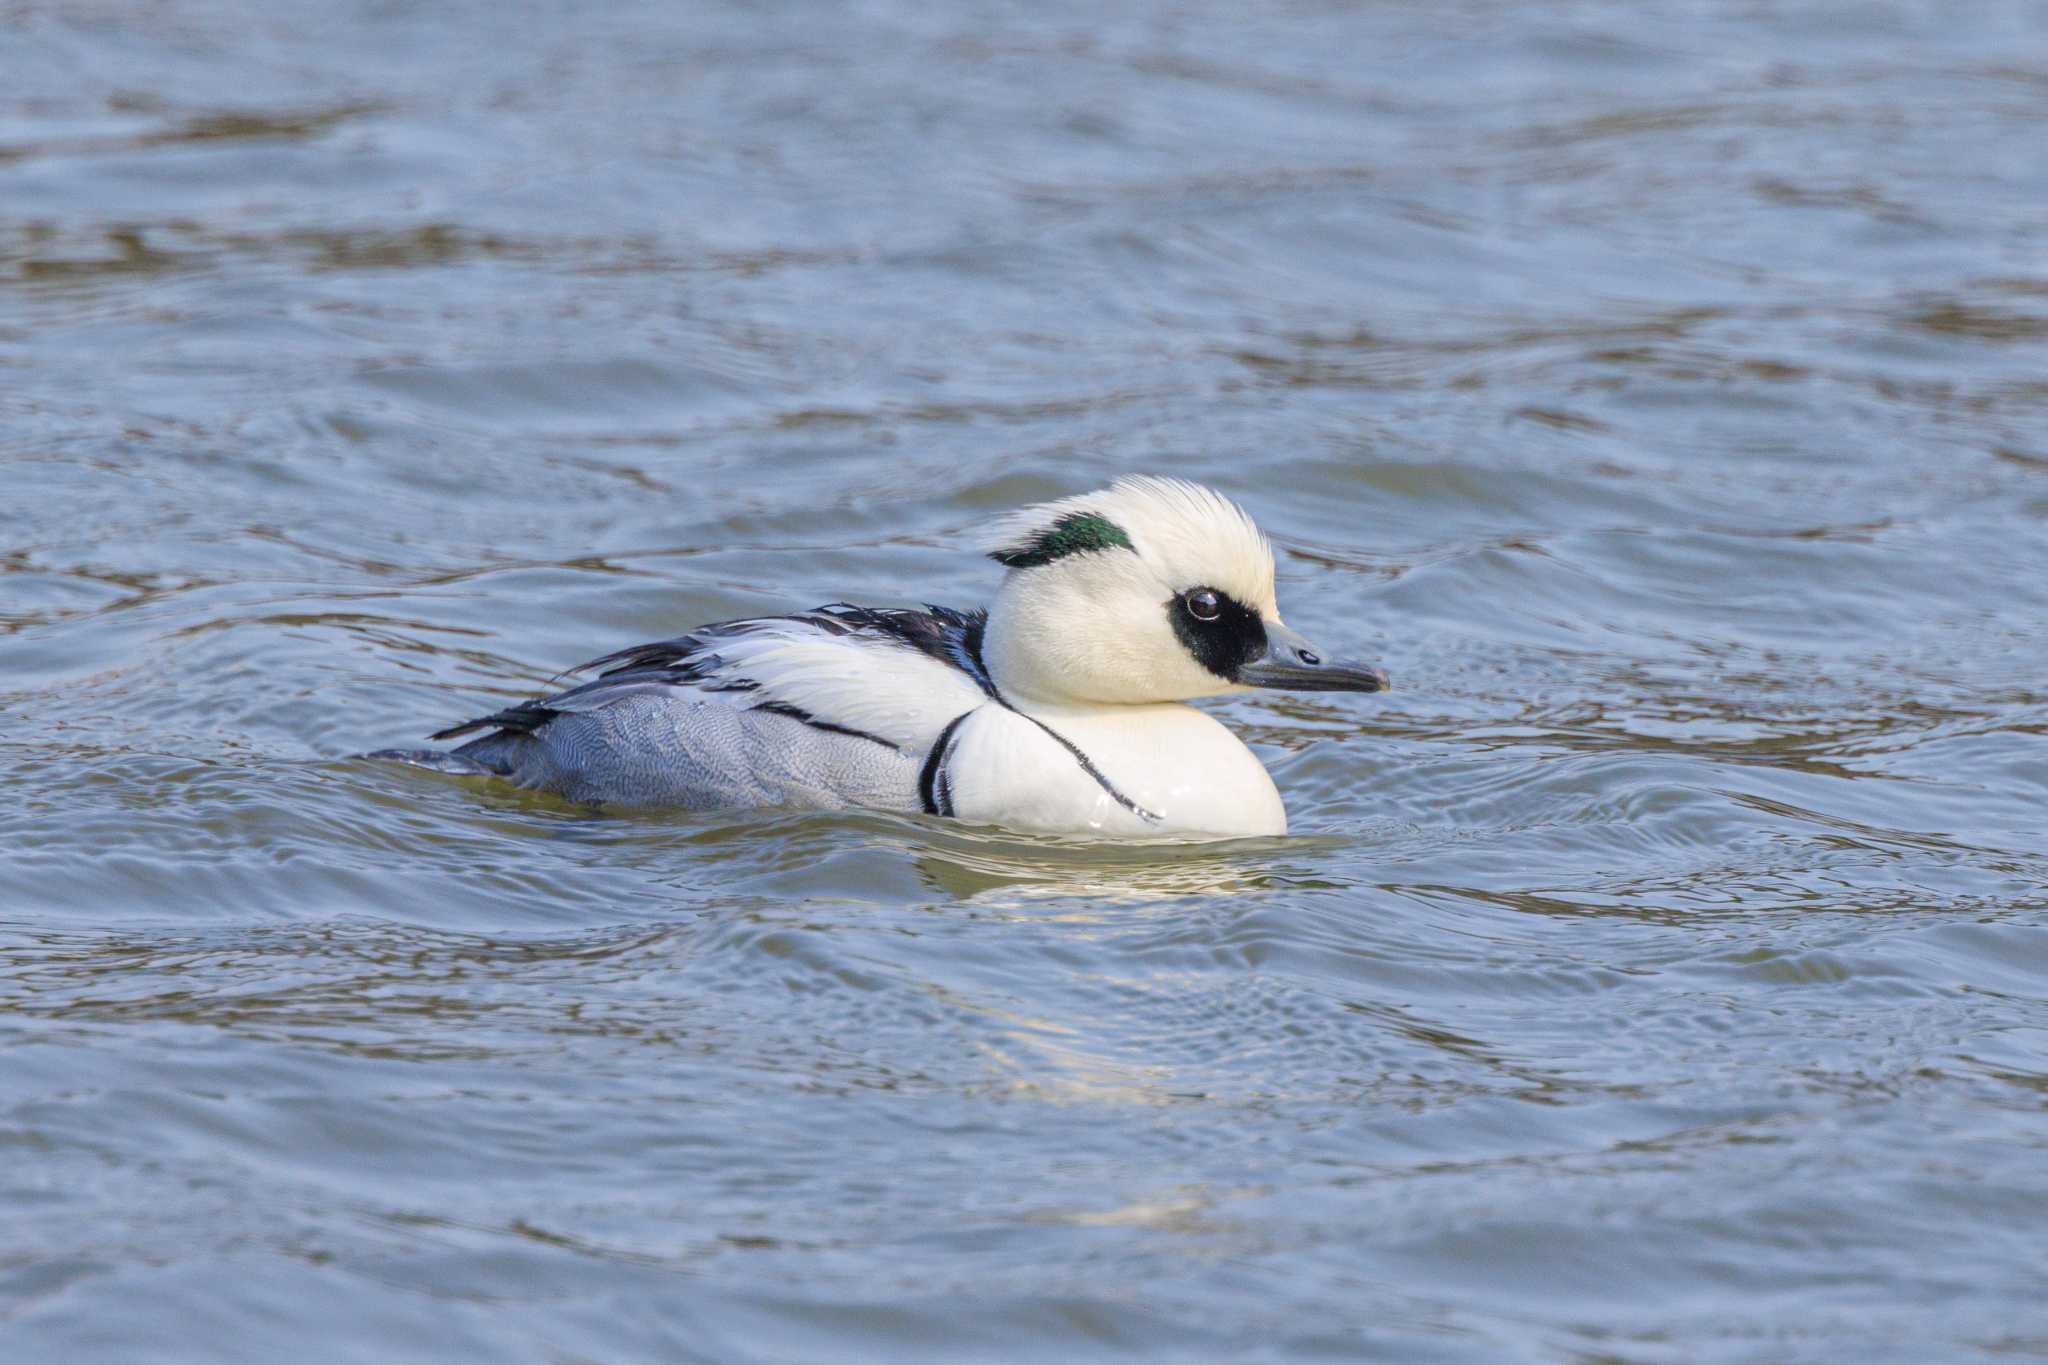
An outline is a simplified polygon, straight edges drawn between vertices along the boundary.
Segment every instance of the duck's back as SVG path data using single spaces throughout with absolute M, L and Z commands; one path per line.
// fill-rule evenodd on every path
M 676 638 L 628 648 L 580 667 L 601 670 L 594 681 L 442 730 L 436 740 L 487 731 L 451 753 L 415 751 L 391 755 L 443 769 L 485 771 L 580 802 L 701 809 L 782 805 L 915 811 L 928 808 L 919 788 L 927 755 L 951 721 L 987 701 L 992 691 L 978 651 L 984 615 L 931 606 L 925 611 L 862 608 L 838 602 L 807 613 L 715 623 Z

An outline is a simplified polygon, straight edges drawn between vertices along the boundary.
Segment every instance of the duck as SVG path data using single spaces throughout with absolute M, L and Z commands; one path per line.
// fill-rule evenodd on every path
M 590 806 L 695 810 L 772 808 L 861 809 L 946 818 L 1022 831 L 1115 838 L 1273 836 L 1287 833 L 1288 814 L 1266 766 L 1228 727 L 1189 701 L 1256 690 L 1379 693 L 1391 686 L 1383 668 L 1335 658 L 1283 622 L 1276 602 L 1274 550 L 1242 507 L 1209 487 L 1177 478 L 1131 474 L 1099 490 L 1015 510 L 994 520 L 981 546 L 1006 572 L 986 609 L 871 607 L 836 601 L 805 612 L 714 622 L 668 639 L 623 648 L 568 671 L 591 680 L 437 730 L 435 742 L 474 736 L 453 750 L 383 750 L 371 755 L 446 773 L 502 780 Z

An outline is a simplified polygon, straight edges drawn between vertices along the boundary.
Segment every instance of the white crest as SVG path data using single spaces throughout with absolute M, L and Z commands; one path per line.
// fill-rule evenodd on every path
M 1183 587 L 1208 586 L 1224 591 L 1269 616 L 1278 616 L 1274 595 L 1274 562 L 1270 543 L 1244 509 L 1208 487 L 1178 478 L 1129 474 L 1104 489 L 1012 511 L 998 518 L 984 539 L 984 549 L 1000 560 L 1024 551 L 1068 518 L 1093 514 L 1106 519 L 1130 538 L 1132 551 L 1168 578 L 1184 578 Z
M 1158 702 L 1238 690 L 1231 682 L 1204 668 L 1175 633 L 1170 611 L 1177 596 L 1204 587 L 1226 595 L 1265 620 L 1278 623 L 1272 547 L 1248 515 L 1233 502 L 1205 486 L 1174 478 L 1129 475 L 1101 490 L 1019 510 L 997 520 L 986 539 L 986 549 L 1011 569 L 991 609 L 987 654 L 999 685 L 1047 701 Z

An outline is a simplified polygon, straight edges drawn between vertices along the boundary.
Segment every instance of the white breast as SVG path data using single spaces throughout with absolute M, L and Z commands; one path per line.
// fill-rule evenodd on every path
M 1024 714 L 992 703 L 977 710 L 961 725 L 945 760 L 954 812 L 963 819 L 1026 828 L 1127 836 L 1152 834 L 1273 835 L 1286 833 L 1287 819 L 1277 790 L 1262 764 L 1230 731 L 1202 712 L 1180 704 L 1078 708 L 1031 708 Z

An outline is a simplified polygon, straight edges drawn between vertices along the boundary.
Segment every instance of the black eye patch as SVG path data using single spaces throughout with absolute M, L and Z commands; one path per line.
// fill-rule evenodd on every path
M 1236 682 L 1242 666 L 1264 655 L 1269 641 L 1260 614 L 1219 589 L 1201 585 L 1178 594 L 1165 604 L 1176 637 L 1204 669 L 1225 681 Z

